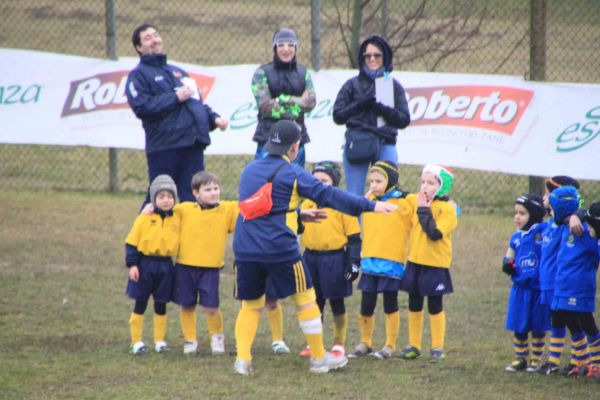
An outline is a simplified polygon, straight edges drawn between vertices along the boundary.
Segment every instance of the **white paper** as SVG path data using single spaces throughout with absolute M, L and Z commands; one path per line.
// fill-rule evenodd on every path
M 182 79 L 181 77 L 181 82 L 186 86 L 190 88 L 194 91 L 194 94 L 190 97 L 195 99 L 196 100 L 200 100 L 200 94 L 197 85 L 196 81 L 193 78 L 189 77 L 183 77 Z
M 394 98 L 393 79 L 390 75 L 386 75 L 375 79 L 375 93 L 376 101 L 386 106 L 394 107 Z M 377 119 L 377 126 L 379 127 L 385 125 L 385 120 L 380 115 Z

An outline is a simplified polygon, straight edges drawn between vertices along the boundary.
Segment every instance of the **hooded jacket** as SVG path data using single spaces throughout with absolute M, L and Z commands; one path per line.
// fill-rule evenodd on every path
M 378 36 L 371 36 L 363 41 L 359 49 L 358 57 L 359 75 L 346 81 L 338 93 L 333 109 L 333 119 L 338 124 L 346 124 L 347 130 L 356 130 L 372 132 L 383 138 L 386 144 L 395 144 L 399 129 L 405 129 L 410 123 L 410 116 L 404 88 L 397 80 L 392 78 L 394 87 L 394 107 L 385 107 L 380 111 L 376 105 L 369 107 L 360 106 L 366 101 L 375 98 L 375 79 L 367 74 L 368 69 L 365 63 L 363 55 L 368 44 L 374 44 L 382 50 L 383 56 L 383 68 L 375 74 L 378 77 L 391 72 L 393 55 L 391 48 L 385 40 Z M 383 117 L 385 125 L 377 127 L 377 116 Z

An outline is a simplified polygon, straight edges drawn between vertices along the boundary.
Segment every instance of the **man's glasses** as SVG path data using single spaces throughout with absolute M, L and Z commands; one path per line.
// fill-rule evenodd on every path
M 364 53 L 363 56 L 365 60 L 371 59 L 372 58 L 377 59 L 381 59 L 383 55 L 381 54 L 383 53 Z

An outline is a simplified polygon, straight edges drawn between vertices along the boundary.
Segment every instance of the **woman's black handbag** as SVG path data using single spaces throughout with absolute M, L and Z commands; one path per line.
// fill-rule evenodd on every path
M 346 132 L 346 139 L 344 151 L 346 159 L 351 163 L 364 163 L 377 161 L 380 149 L 380 139 L 375 133 L 363 131 L 351 130 Z

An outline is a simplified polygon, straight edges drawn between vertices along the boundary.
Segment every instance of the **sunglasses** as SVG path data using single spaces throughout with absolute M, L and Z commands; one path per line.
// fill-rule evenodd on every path
M 370 59 L 372 58 L 377 59 L 381 59 L 382 57 L 382 53 L 364 53 L 363 55 L 364 59 Z

